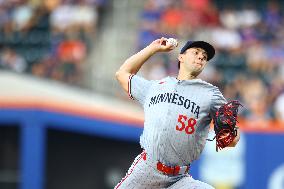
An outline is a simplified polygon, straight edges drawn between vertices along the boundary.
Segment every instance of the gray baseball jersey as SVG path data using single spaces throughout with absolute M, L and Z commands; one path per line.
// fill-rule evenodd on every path
M 181 166 L 188 165 L 193 161 L 198 159 L 205 145 L 209 130 L 209 127 L 213 113 L 223 104 L 227 102 L 218 88 L 200 79 L 184 80 L 178 80 L 173 77 L 167 77 L 161 80 L 149 81 L 137 75 L 132 75 L 129 77 L 128 90 L 130 98 L 137 100 L 143 106 L 145 116 L 144 129 L 140 139 L 141 148 L 144 148 L 150 160 L 144 161 L 141 155 L 138 156 L 130 168 L 126 177 L 115 187 L 118 188 L 195 188 L 213 189 L 208 184 L 195 180 L 187 174 L 175 177 L 167 177 L 158 172 L 155 166 L 155 162 L 161 162 L 168 166 Z
M 134 74 L 129 81 L 129 95 L 143 105 L 145 116 L 144 129 L 140 139 L 140 144 L 152 158 L 169 165 L 186 165 L 197 159 L 200 155 L 205 145 L 208 134 L 212 115 L 222 104 L 226 103 L 225 99 L 218 88 L 200 79 L 186 80 L 178 80 L 172 77 L 168 77 L 158 81 L 149 81 Z

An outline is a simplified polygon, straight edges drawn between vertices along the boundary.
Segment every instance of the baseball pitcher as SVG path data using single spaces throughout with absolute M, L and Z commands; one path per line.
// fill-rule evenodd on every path
M 213 187 L 200 181 L 193 179 L 190 175 L 190 166 L 193 161 L 198 159 L 205 145 L 209 130 L 210 122 L 213 120 L 216 137 L 216 150 L 224 148 L 229 146 L 234 147 L 238 142 L 240 138 L 237 126 L 237 113 L 239 105 L 238 101 L 227 102 L 217 87 L 202 80 L 197 78 L 207 64 L 209 60 L 213 58 L 215 54 L 215 50 L 213 46 L 206 42 L 202 41 L 188 41 L 183 47 L 178 55 L 179 65 L 179 72 L 177 77 L 167 77 L 157 81 L 150 81 L 136 75 L 140 68 L 149 58 L 157 53 L 170 51 L 177 46 L 177 41 L 173 39 L 160 38 L 154 41 L 146 47 L 126 60 L 116 73 L 116 77 L 123 89 L 128 92 L 130 98 L 136 100 L 143 106 L 145 115 L 144 128 L 143 132 L 140 138 L 140 144 L 143 149 L 142 153 L 138 155 L 129 169 L 126 175 L 115 187 L 115 189 L 160 189 L 164 188 L 175 189 L 212 189 Z

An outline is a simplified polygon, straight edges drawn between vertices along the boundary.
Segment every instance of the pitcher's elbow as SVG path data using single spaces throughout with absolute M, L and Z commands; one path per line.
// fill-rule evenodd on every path
M 119 69 L 117 72 L 116 70 L 115 77 L 118 81 L 118 79 L 120 74 Z
M 119 71 L 116 71 L 114 76 L 115 76 L 116 79 L 118 79 L 119 75 Z
M 123 70 L 118 70 L 117 72 L 116 70 L 115 77 L 119 82 L 123 77 L 123 75 L 125 75 L 125 72 Z

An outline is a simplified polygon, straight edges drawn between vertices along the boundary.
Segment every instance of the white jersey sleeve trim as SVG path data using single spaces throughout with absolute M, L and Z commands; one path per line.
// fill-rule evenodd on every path
M 134 100 L 134 99 L 131 93 L 131 80 L 134 75 L 132 73 L 129 77 L 128 82 L 128 94 L 130 99 Z

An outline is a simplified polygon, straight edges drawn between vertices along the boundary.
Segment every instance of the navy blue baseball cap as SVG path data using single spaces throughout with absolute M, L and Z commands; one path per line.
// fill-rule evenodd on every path
M 207 61 L 208 61 L 213 58 L 215 54 L 215 50 L 213 46 L 210 44 L 206 42 L 202 41 L 188 41 L 183 47 L 180 52 L 180 54 L 183 54 L 186 50 L 190 48 L 195 47 L 201 48 L 205 50 L 207 54 Z

